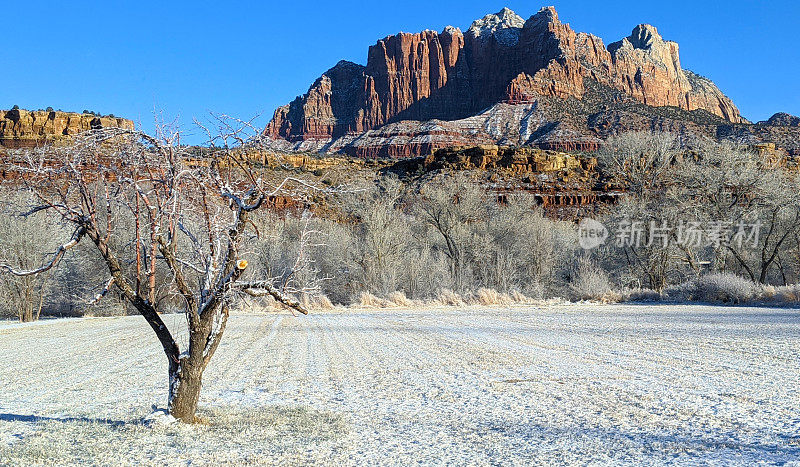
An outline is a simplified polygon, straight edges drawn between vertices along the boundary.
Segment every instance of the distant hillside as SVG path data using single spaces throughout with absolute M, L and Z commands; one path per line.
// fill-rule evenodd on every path
M 15 108 L 11 110 L 0 110 L 0 146 L 10 148 L 32 147 L 45 142 L 57 142 L 85 131 L 93 129 L 114 127 L 132 129 L 134 128 L 134 124 L 131 120 L 109 116 L 100 116 L 90 113 L 77 113 L 57 111 L 29 111 Z

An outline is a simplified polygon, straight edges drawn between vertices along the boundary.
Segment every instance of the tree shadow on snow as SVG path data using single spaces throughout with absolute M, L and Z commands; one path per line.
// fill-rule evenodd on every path
M 120 427 L 128 425 L 141 425 L 143 422 L 135 421 L 124 421 L 100 418 L 78 417 L 55 417 L 47 416 L 29 415 L 6 413 L 0 413 L 0 421 L 15 422 L 40 423 L 44 422 L 81 423 L 103 424 L 113 427 Z

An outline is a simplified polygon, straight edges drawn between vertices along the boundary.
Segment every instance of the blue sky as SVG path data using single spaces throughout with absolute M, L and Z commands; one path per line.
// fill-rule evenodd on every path
M 368 46 L 380 38 L 401 31 L 439 30 L 450 24 L 466 30 L 471 21 L 507 6 L 526 19 L 547 3 L 555 5 L 561 19 L 578 31 L 592 32 L 608 43 L 628 35 L 635 25 L 644 22 L 654 24 L 666 39 L 679 41 L 682 65 L 714 80 L 750 120 L 763 120 L 779 110 L 800 115 L 800 48 L 796 46 L 800 3 L 791 0 L 765 1 L 671 1 L 667 2 L 565 1 L 538 3 L 527 1 L 422 1 L 372 2 L 346 1 L 312 3 L 303 0 L 250 2 L 162 1 L 62 2 L 46 0 L 37 2 L 8 2 L 3 8 L 3 45 L 0 51 L 3 73 L 0 79 L 0 108 L 20 107 L 32 109 L 49 107 L 78 111 L 85 109 L 131 118 L 148 130 L 153 128 L 154 108 L 180 120 L 182 126 L 192 133 L 192 117 L 205 118 L 210 110 L 248 119 L 260 113 L 259 124 L 266 124 L 275 108 L 302 94 L 319 75 L 342 58 L 364 64 Z M 200 136 L 189 137 L 190 142 L 200 142 Z

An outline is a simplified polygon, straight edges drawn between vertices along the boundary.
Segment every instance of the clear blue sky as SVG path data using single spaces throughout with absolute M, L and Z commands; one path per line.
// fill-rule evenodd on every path
M 466 29 L 473 20 L 507 6 L 526 19 L 544 5 L 555 4 L 562 21 L 570 23 L 575 30 L 595 33 L 607 44 L 629 34 L 634 25 L 644 22 L 654 24 L 666 39 L 679 42 L 683 66 L 711 78 L 737 104 L 748 120 L 763 120 L 779 110 L 800 115 L 800 49 L 797 45 L 800 4 L 793 0 L 759 1 L 558 1 L 552 2 L 464 0 L 456 1 L 340 1 L 328 3 L 302 1 L 127 1 L 43 1 L 9 1 L 3 7 L 3 44 L 0 55 L 3 71 L 0 81 L 0 108 L 20 107 L 31 109 L 51 107 L 77 111 L 87 109 L 131 118 L 148 130 L 153 128 L 153 109 L 161 109 L 191 130 L 192 117 L 204 118 L 211 111 L 248 118 L 261 113 L 259 124 L 265 124 L 276 107 L 305 92 L 310 84 L 323 72 L 342 58 L 364 64 L 368 47 L 378 39 L 400 31 L 440 30 L 449 24 Z

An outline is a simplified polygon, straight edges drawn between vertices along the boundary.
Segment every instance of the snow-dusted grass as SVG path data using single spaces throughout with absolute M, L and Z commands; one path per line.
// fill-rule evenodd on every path
M 221 407 L 203 411 L 200 415 L 207 418 L 208 423 L 192 426 L 177 423 L 167 424 L 136 420 L 118 420 L 60 417 L 0 416 L 0 421 L 32 424 L 32 429 L 15 442 L 0 446 L 0 463 L 27 465 L 38 464 L 44 465 L 82 463 L 112 465 L 142 461 L 159 465 L 201 463 L 242 465 L 251 462 L 271 460 L 278 464 L 311 462 L 321 460 L 315 453 L 297 449 L 300 444 L 326 446 L 331 452 L 337 449 L 337 440 L 347 431 L 341 415 L 316 411 L 303 407 L 274 406 L 245 410 L 241 407 Z
M 206 373 L 201 407 L 207 425 L 187 426 L 147 420 L 154 406 L 163 407 L 166 391 L 166 364 L 152 332 L 140 317 L 53 321 L 40 325 L 0 328 L 0 464 L 143 463 L 166 464 L 300 464 L 314 462 L 331 464 L 490 463 L 738 463 L 798 461 L 800 455 L 800 314 L 797 310 L 698 306 L 592 305 L 582 304 L 544 307 L 400 309 L 336 311 L 296 317 L 286 314 L 232 316 L 225 340 Z M 166 315 L 168 326 L 181 322 Z

